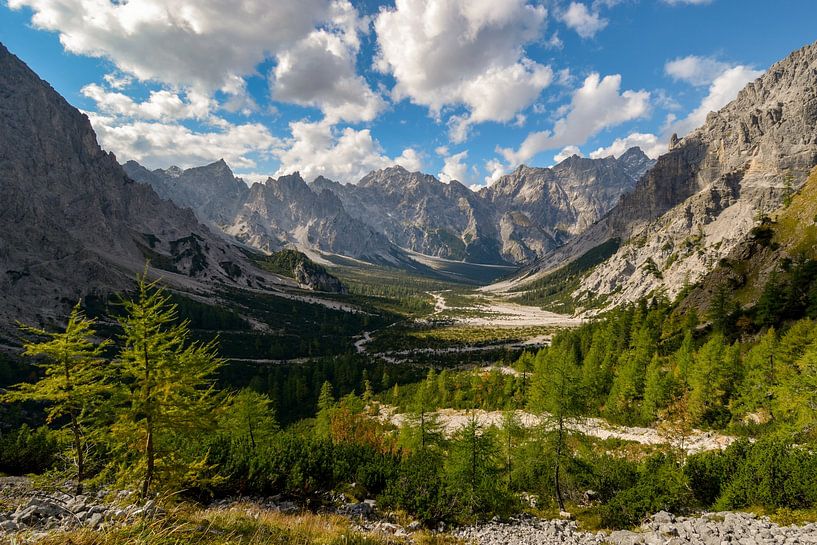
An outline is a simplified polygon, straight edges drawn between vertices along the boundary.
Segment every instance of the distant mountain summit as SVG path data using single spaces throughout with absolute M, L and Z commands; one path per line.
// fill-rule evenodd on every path
M 13 324 L 16 320 L 45 322 L 56 316 L 64 316 L 66 309 L 89 294 L 104 294 L 131 286 L 135 274 L 143 269 L 146 258 L 176 287 L 189 290 L 220 284 L 260 287 L 277 278 L 257 271 L 238 250 L 200 224 L 193 213 L 159 197 L 150 187 L 131 181 L 113 155 L 100 149 L 88 118 L 73 107 L 7 49 L 0 44 L 0 221 L 0 325 Z
M 493 205 L 495 221 L 499 227 L 503 253 L 517 262 L 529 262 L 560 246 L 592 225 L 614 206 L 623 195 L 632 190 L 639 178 L 655 163 L 638 147 L 630 149 L 618 158 L 590 159 L 572 155 L 551 168 L 533 168 L 522 165 L 512 173 L 498 179 L 493 185 L 480 191 L 480 196 Z

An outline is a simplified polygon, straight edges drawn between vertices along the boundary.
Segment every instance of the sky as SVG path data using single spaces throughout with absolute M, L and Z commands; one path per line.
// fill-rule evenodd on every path
M 743 86 L 792 51 L 817 40 L 817 0 L 399 0 L 380 2 L 369 0 L 0 0 L 0 40 L 90 119 L 102 146 L 123 162 L 133 159 L 150 168 L 199 166 L 222 158 L 249 183 L 298 171 L 308 182 L 319 175 L 352 184 L 370 171 L 396 164 L 476 187 L 487 185 L 519 165 L 549 166 L 575 153 L 587 157 L 617 156 L 636 144 L 653 158 L 663 153 L 673 132 L 681 137 L 702 124 L 708 113 L 728 103 Z

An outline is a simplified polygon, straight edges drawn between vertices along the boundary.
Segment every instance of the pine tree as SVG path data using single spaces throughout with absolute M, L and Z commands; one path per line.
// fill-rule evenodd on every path
M 520 406 L 524 406 L 526 400 L 528 395 L 529 377 L 534 368 L 535 355 L 530 352 L 526 351 L 520 355 L 514 366 L 519 373 L 521 378 L 520 393 Z
M 745 377 L 740 389 L 740 394 L 735 411 L 739 414 L 746 415 L 753 414 L 762 421 L 774 418 L 774 399 L 775 391 L 779 385 L 778 374 L 775 369 L 775 362 L 778 345 L 777 335 L 775 329 L 771 327 L 749 351 L 744 358 Z
M 520 423 L 519 417 L 514 410 L 507 410 L 503 414 L 501 433 L 502 437 L 502 448 L 505 465 L 505 471 L 507 478 L 508 489 L 512 488 L 512 477 L 514 465 L 514 457 L 518 442 L 523 437 L 523 429 Z
M 169 478 L 174 469 L 186 470 L 193 465 L 201 464 L 199 459 L 194 464 L 179 458 L 184 455 L 175 443 L 179 436 L 194 436 L 213 426 L 214 399 L 213 378 L 223 362 L 218 358 L 214 341 L 204 344 L 190 341 L 189 322 L 179 320 L 177 306 L 171 302 L 170 296 L 155 282 L 147 281 L 147 270 L 139 279 L 135 297 L 122 301 L 125 313 L 118 321 L 123 330 L 120 357 L 122 380 L 129 386 L 128 407 L 121 412 L 112 432 L 137 458 L 136 468 L 143 470 L 141 496 L 146 497 L 153 486 L 157 473 L 166 472 Z
M 728 399 L 732 389 L 737 382 L 738 347 L 728 345 L 723 335 L 716 333 L 710 339 L 696 354 L 694 366 L 689 373 L 689 383 L 690 387 L 689 406 L 690 413 L 696 422 L 708 421 L 714 423 L 721 421 L 725 418 Z
M 266 444 L 278 430 L 278 425 L 272 402 L 268 396 L 256 392 L 250 389 L 245 388 L 232 395 L 223 406 L 218 419 L 219 427 L 235 439 L 242 441 L 248 439 L 252 449 L 256 449 L 257 444 Z
M 436 375 L 430 373 L 426 380 L 420 383 L 413 401 L 407 424 L 402 431 L 401 443 L 411 450 L 422 450 L 439 446 L 442 442 L 443 436 L 433 401 L 437 386 Z
M 629 350 L 623 353 L 619 359 L 618 371 L 609 395 L 606 410 L 611 416 L 629 422 L 636 414 L 637 404 L 643 397 L 647 368 L 656 351 L 656 332 L 647 320 L 644 320 L 632 338 L 632 344 Z
M 779 407 L 783 416 L 794 425 L 796 430 L 811 439 L 817 438 L 817 345 L 812 344 L 794 364 L 794 368 L 782 376 L 780 386 L 775 389 Z
M 658 415 L 660 410 L 665 407 L 671 398 L 672 392 L 672 386 L 671 377 L 663 368 L 663 363 L 656 353 L 647 368 L 643 400 L 641 408 L 642 419 L 646 423 L 652 423 Z
M 549 349 L 540 351 L 536 358 L 536 370 L 532 387 L 532 405 L 535 411 L 542 416 L 544 424 L 550 429 L 555 457 L 554 474 L 554 485 L 560 510 L 564 511 L 564 504 L 561 486 L 561 475 L 562 459 L 567 450 L 566 443 L 570 431 L 569 425 L 577 420 L 583 412 L 584 393 L 581 386 L 580 370 L 575 359 L 575 352 L 569 347 L 557 345 Z
M 694 362 L 695 349 L 693 332 L 692 328 L 686 328 L 684 332 L 684 337 L 681 345 L 674 355 L 674 374 L 678 381 L 685 385 L 688 377 L 688 373 Z
M 65 332 L 49 332 L 36 328 L 23 326 L 23 330 L 35 336 L 48 338 L 40 342 L 24 342 L 24 355 L 41 358 L 40 367 L 44 369 L 44 377 L 34 383 L 21 383 L 0 398 L 5 401 L 38 401 L 47 403 L 47 422 L 54 423 L 66 419 L 62 427 L 70 431 L 72 457 L 76 463 L 77 494 L 81 494 L 86 476 L 86 451 L 89 446 L 89 436 L 100 405 L 111 393 L 111 387 L 104 379 L 104 367 L 106 363 L 102 357 L 108 341 L 95 344 L 92 339 L 95 335 L 94 320 L 86 318 L 78 303 L 70 313 Z
M 456 492 L 456 496 L 466 510 L 468 515 L 472 515 L 480 511 L 487 511 L 487 505 L 496 501 L 499 495 L 497 477 L 497 451 L 492 434 L 481 426 L 475 412 L 471 411 L 466 425 L 456 432 L 452 438 L 449 456 L 447 462 L 447 472 L 451 486 Z
M 318 437 L 324 439 L 330 438 L 331 432 L 331 411 L 336 407 L 336 401 L 334 396 L 332 384 L 327 380 L 322 385 L 319 395 L 317 405 L 317 411 L 315 427 L 315 432 Z

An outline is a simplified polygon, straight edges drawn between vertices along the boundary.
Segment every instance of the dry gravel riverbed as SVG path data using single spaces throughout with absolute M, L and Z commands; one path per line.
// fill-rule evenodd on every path
M 671 442 L 655 428 L 615 426 L 599 418 L 584 418 L 568 424 L 568 428 L 588 436 L 603 439 L 617 439 L 635 442 L 646 445 L 659 445 Z M 486 428 L 492 426 L 501 427 L 506 413 L 499 411 L 488 411 L 482 410 L 468 411 L 452 409 L 441 409 L 433 413 L 445 434 L 451 436 L 458 430 L 467 425 L 472 415 L 476 416 L 479 425 Z M 677 448 L 682 448 L 689 454 L 705 451 L 724 449 L 735 441 L 734 437 L 708 431 L 694 430 L 680 443 L 673 443 Z M 399 427 L 405 422 L 408 415 L 396 412 L 394 407 L 384 405 L 380 407 L 378 418 L 382 421 L 387 421 Z M 523 411 L 516 411 L 517 422 L 525 428 L 533 428 L 543 423 L 543 417 Z

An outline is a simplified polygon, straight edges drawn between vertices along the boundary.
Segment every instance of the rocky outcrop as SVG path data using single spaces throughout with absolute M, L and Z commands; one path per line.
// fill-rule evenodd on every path
M 548 254 L 519 281 L 509 283 L 519 285 L 538 278 L 611 238 L 620 238 L 627 241 L 614 255 L 584 278 L 574 297 L 581 299 L 591 294 L 604 297 L 610 305 L 630 301 L 662 289 L 672 298 L 688 283 L 694 283 L 745 238 L 760 216 L 779 207 L 785 195 L 804 182 L 810 169 L 817 163 L 817 45 L 812 43 L 771 67 L 762 77 L 746 86 L 735 99 L 719 111 L 710 113 L 703 126 L 676 142 L 639 181 L 634 190 L 596 224 L 563 247 Z
M 15 320 L 42 322 L 64 315 L 67 308 L 89 294 L 103 294 L 129 287 L 136 273 L 143 270 L 146 258 L 173 285 L 182 289 L 197 289 L 222 283 L 260 288 L 265 275 L 254 269 L 242 254 L 198 222 L 194 214 L 160 198 L 150 187 L 130 180 L 112 154 L 101 150 L 87 117 L 74 108 L 8 50 L 0 44 L 0 234 L 0 327 L 11 327 Z

